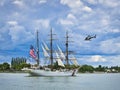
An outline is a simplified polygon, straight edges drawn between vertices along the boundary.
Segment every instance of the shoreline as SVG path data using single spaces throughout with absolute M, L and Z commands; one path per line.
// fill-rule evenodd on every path
M 0 71 L 0 73 L 28 73 L 28 71 Z
M 103 74 L 116 73 L 120 73 L 120 72 L 91 72 L 93 73 L 87 72 L 83 73 L 81 72 L 76 73 L 79 74 Z M 29 73 L 29 71 L 25 70 L 27 71 L 0 71 L 0 73 Z

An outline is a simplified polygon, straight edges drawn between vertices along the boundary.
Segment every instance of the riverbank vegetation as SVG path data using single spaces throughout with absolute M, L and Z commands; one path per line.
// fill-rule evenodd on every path
M 115 73 L 120 73 L 120 66 L 111 66 L 111 67 L 99 65 L 96 67 L 94 67 L 90 65 L 83 65 L 79 66 L 71 65 L 65 65 L 65 67 L 69 70 L 79 68 L 78 71 L 80 73 L 91 73 L 100 72 Z M 31 66 L 32 65 L 27 63 L 27 59 L 22 57 L 23 58 L 16 57 L 18 58 L 12 58 L 11 63 L 12 64 L 6 63 L 8 62 L 5 62 L 1 64 L 0 65 L 0 72 L 11 72 L 18 71 L 22 71 L 23 68 L 30 68 Z M 64 67 L 61 67 L 57 65 L 59 64 L 55 63 L 54 62 L 53 69 L 57 69 L 55 70 L 62 68 L 60 69 L 64 69 Z M 50 67 L 50 65 L 47 66 Z
M 111 67 L 99 65 L 98 67 L 94 67 L 90 65 L 83 65 L 80 67 L 78 72 L 84 73 L 88 73 L 86 72 L 90 73 L 101 72 L 114 73 L 120 73 L 120 67 L 118 66 L 111 66 Z
M 11 63 L 12 64 L 10 64 L 6 62 L 5 62 L 2 64 L 0 64 L 0 72 L 11 72 L 22 71 L 23 68 L 30 68 L 31 65 L 26 63 L 27 59 L 26 61 L 26 58 L 21 57 L 23 58 L 16 57 L 18 58 L 12 58 Z

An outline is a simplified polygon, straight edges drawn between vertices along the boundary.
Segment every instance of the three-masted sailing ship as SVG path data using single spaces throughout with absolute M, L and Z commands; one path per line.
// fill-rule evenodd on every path
M 50 47 L 49 49 L 47 45 L 44 41 L 42 45 L 41 45 L 43 52 L 43 54 L 45 58 L 45 61 L 49 61 L 50 63 L 50 65 L 47 65 L 41 66 L 39 62 L 40 62 L 39 53 L 39 45 L 38 30 L 37 33 L 37 45 L 36 54 L 35 56 L 35 51 L 33 47 L 30 48 L 30 56 L 35 59 L 37 63 L 37 67 L 33 69 L 34 68 L 29 69 L 30 73 L 29 71 L 30 75 L 35 76 L 74 76 L 76 74 L 77 70 L 77 68 L 75 69 L 70 70 L 66 69 L 67 68 L 65 67 L 69 65 L 69 60 L 71 60 L 75 66 L 79 66 L 79 65 L 75 57 L 72 55 L 70 59 L 69 58 L 68 54 L 69 56 L 68 44 L 69 46 L 68 41 L 68 32 L 66 32 L 66 44 L 65 42 L 66 47 L 66 51 L 64 54 L 61 48 L 57 45 L 58 50 L 56 51 L 53 50 L 53 34 L 54 36 L 52 29 L 50 31 Z M 59 68 L 55 69 L 57 68 L 54 68 L 54 64 L 56 63 Z M 66 65 L 64 64 L 63 61 L 66 62 Z M 40 68 L 41 67 L 43 68 Z

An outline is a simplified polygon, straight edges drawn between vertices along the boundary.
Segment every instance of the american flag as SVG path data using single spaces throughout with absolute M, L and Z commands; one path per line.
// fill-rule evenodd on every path
M 34 59 L 36 59 L 35 51 L 32 45 L 30 47 L 30 53 L 29 51 L 30 56 Z

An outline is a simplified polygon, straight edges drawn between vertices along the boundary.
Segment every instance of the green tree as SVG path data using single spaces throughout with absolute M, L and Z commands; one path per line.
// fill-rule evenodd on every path
M 95 67 L 95 71 L 104 72 L 105 72 L 106 68 L 107 67 L 102 67 L 100 64 L 96 69 Z
M 0 71 L 3 70 L 3 66 L 4 65 L 0 64 Z
M 17 58 L 12 58 L 11 63 L 11 65 L 12 69 L 16 70 L 20 70 L 25 67 L 31 67 L 29 66 L 31 65 L 26 63 L 27 59 L 23 57 L 19 58 L 21 57 L 15 57 Z
M 84 65 L 80 67 L 78 71 L 83 73 L 88 72 L 92 73 L 94 71 L 94 67 L 90 65 Z
M 4 62 L 2 66 L 3 70 L 9 70 L 10 69 L 10 65 L 6 62 L 5 63 Z

